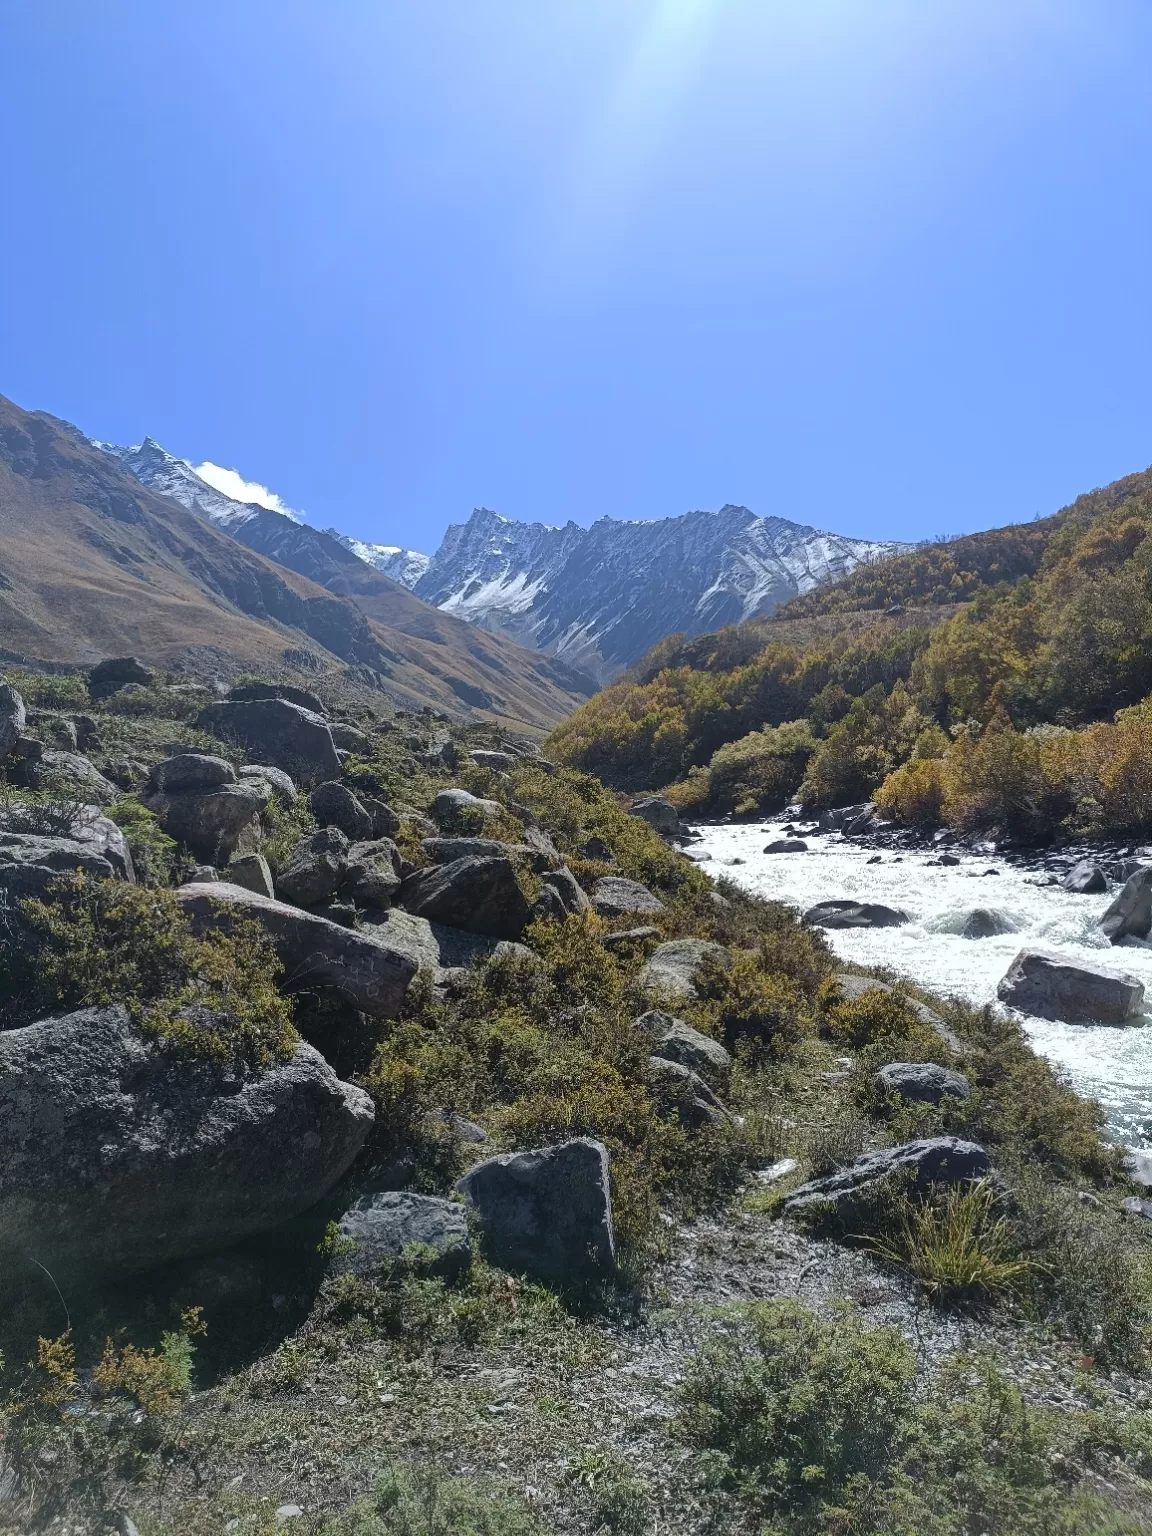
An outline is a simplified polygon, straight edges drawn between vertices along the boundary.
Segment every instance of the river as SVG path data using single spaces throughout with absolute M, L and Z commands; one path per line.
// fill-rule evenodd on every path
M 995 1002 L 997 984 L 1020 948 L 1034 946 L 1135 975 L 1146 985 L 1146 1005 L 1152 1010 L 1152 944 L 1133 940 L 1113 948 L 1099 935 L 1097 924 L 1116 891 L 1094 896 L 1075 895 L 1038 882 L 1043 878 L 990 855 L 957 850 L 961 863 L 951 868 L 931 864 L 929 852 L 881 853 L 881 862 L 869 863 L 876 850 L 844 841 L 839 834 L 806 835 L 807 853 L 764 854 L 764 844 L 785 834 L 779 822 L 702 826 L 689 852 L 712 874 L 725 876 L 748 891 L 804 910 L 827 899 L 848 898 L 881 903 L 907 911 L 911 921 L 897 928 L 826 932 L 831 945 L 844 959 L 870 966 L 885 966 L 943 997 L 955 996 L 977 1005 Z M 1102 1103 L 1111 1137 L 1140 1149 L 1152 1146 L 1152 1018 L 1146 1014 L 1121 1027 L 1066 1025 L 1022 1015 L 1022 1023 L 1034 1048 L 1058 1066 L 1080 1092 Z M 976 908 L 994 909 L 1012 925 L 1012 933 L 975 940 L 960 936 L 966 918 Z

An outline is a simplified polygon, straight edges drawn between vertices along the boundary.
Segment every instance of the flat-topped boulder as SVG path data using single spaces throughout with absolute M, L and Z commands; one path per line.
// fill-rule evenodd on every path
M 600 1276 L 609 1277 L 616 1266 L 607 1149 L 598 1141 L 581 1137 L 562 1144 L 492 1157 L 471 1169 L 455 1186 L 474 1209 L 485 1255 L 495 1265 L 562 1285 Z
M 373 1123 L 373 1105 L 365 1092 L 339 1080 L 317 1051 L 301 1042 L 286 1061 L 253 1070 L 190 1055 L 136 1029 L 124 1008 L 90 1008 L 0 1034 L 0 1270 L 11 1274 L 37 1260 L 62 1283 L 87 1281 L 97 1274 L 131 1272 L 196 1253 L 210 1252 L 277 1225 L 317 1203 L 355 1160 Z
M 176 891 L 177 898 L 199 931 L 226 926 L 235 915 L 255 921 L 267 934 L 284 968 L 283 986 L 290 990 L 317 988 L 334 993 L 372 1017 L 392 1017 L 399 1010 L 419 964 L 410 952 L 392 945 L 376 930 L 353 930 L 278 900 L 270 899 L 224 881 L 185 884 Z
M 199 792 L 238 782 L 236 770 L 230 762 L 218 756 L 197 752 L 176 754 L 156 764 L 149 773 L 149 786 L 150 793 L 172 793 Z
M 504 857 L 482 858 L 468 857 L 418 870 L 403 881 L 396 898 L 398 904 L 410 912 L 448 926 L 507 939 L 516 939 L 531 919 L 531 908 L 517 880 L 513 861 Z
M 323 701 L 312 691 L 293 684 L 275 683 L 251 683 L 237 685 L 228 690 L 226 700 L 244 702 L 277 699 L 285 700 L 316 714 L 323 716 L 327 713 Z
M 1018 954 L 996 990 L 1000 1001 L 1024 1013 L 1055 1021 L 1077 1024 L 1122 1024 L 1138 1015 L 1144 992 L 1143 983 L 1134 976 L 1037 950 L 1025 949 Z
M 802 922 L 808 926 L 816 926 L 832 929 L 880 928 L 903 925 L 909 921 L 908 914 L 901 910 L 891 908 L 879 903 L 861 902 L 849 899 L 839 899 L 822 902 L 807 910 L 803 915 Z
M 648 888 L 636 881 L 616 876 L 605 876 L 596 881 L 591 894 L 592 905 L 599 914 L 608 918 L 638 913 L 653 913 L 665 911 L 664 905 Z
M 873 1080 L 881 1093 L 894 1095 L 906 1103 L 923 1103 L 939 1105 L 947 1095 L 966 1102 L 971 1096 L 971 1087 L 967 1079 L 960 1073 L 936 1063 L 890 1063 L 878 1069 Z
M 934 1185 L 953 1185 L 979 1179 L 990 1173 L 991 1163 L 987 1151 L 977 1143 L 951 1136 L 941 1136 L 904 1143 L 857 1156 L 836 1171 L 798 1187 L 783 1204 L 786 1215 L 848 1216 L 858 1203 L 875 1192 L 878 1186 L 896 1174 L 921 1192 Z
M 224 741 L 237 745 L 254 758 L 282 769 L 298 784 L 308 786 L 340 777 L 340 759 L 327 722 L 316 712 L 282 697 L 244 700 L 222 700 L 209 705 L 196 719 L 197 726 Z
M 643 991 L 653 997 L 666 996 L 687 1001 L 696 999 L 697 994 L 694 978 L 699 967 L 707 961 L 728 969 L 732 963 L 729 951 L 723 945 L 700 939 L 678 939 L 664 942 L 656 946 L 640 973 L 638 980 Z

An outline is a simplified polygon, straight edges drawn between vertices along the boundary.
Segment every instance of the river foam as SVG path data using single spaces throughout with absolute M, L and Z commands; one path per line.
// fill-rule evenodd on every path
M 996 986 L 1021 947 L 1037 947 L 1136 976 L 1146 985 L 1146 1005 L 1152 1010 L 1152 945 L 1133 940 L 1114 948 L 1098 933 L 1099 920 L 1115 893 L 1084 897 L 1036 883 L 1038 878 L 993 856 L 961 852 L 959 866 L 933 866 L 931 853 L 882 854 L 880 863 L 868 863 L 875 851 L 843 841 L 838 834 L 807 836 L 808 853 L 763 854 L 764 844 L 784 834 L 779 823 L 704 826 L 690 851 L 712 874 L 725 876 L 752 893 L 804 910 L 824 900 L 844 898 L 877 902 L 906 911 L 911 921 L 897 928 L 827 932 L 836 953 L 859 964 L 888 967 L 940 996 L 955 996 L 977 1005 L 995 1002 Z M 1078 1090 L 1102 1103 L 1112 1137 L 1135 1147 L 1152 1147 L 1152 1017 L 1145 1015 L 1122 1027 L 1066 1025 L 1023 1016 L 1022 1023 L 1034 1048 L 1060 1067 Z M 976 907 L 994 910 L 1013 930 L 995 937 L 966 939 L 960 933 L 968 916 Z

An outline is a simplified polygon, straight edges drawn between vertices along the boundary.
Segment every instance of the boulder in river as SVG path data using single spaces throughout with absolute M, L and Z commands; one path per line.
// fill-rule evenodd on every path
M 966 939 L 975 940 L 1002 935 L 1015 931 L 1015 925 L 1001 913 L 994 909 L 978 908 L 968 913 L 960 930 L 960 936 Z
M 802 920 L 805 925 L 834 929 L 881 928 L 903 925 L 909 921 L 908 914 L 898 909 L 894 909 L 881 904 L 843 899 L 822 902 L 806 911 Z
M 1128 937 L 1146 939 L 1152 931 L 1152 866 L 1145 866 L 1131 875 L 1104 914 L 1099 927 L 1112 944 L 1118 944 Z
M 61 1281 L 87 1280 L 95 1273 L 132 1271 L 228 1245 L 275 1226 L 313 1205 L 336 1183 L 357 1156 L 373 1123 L 373 1105 L 365 1092 L 339 1080 L 317 1051 L 301 1042 L 287 1061 L 256 1070 L 188 1055 L 155 1037 L 142 1037 L 121 1006 L 88 1009 L 0 1034 L 0 1272 L 35 1259 Z
M 1078 894 L 1101 894 L 1107 890 L 1107 880 L 1103 871 L 1092 860 L 1083 860 L 1073 867 L 1061 882 L 1062 888 L 1067 891 Z
M 775 839 L 764 847 L 763 854 L 788 854 L 808 851 L 808 844 L 803 839 L 795 838 Z
M 997 995 L 1002 1002 L 1027 1014 L 1055 1021 L 1078 1024 L 1121 1024 L 1138 1014 L 1144 991 L 1143 985 L 1135 976 L 1115 972 L 1083 962 L 1074 963 L 1060 956 L 1026 948 L 1018 954 L 998 986 Z
M 475 1209 L 485 1256 L 502 1268 L 529 1273 L 551 1283 L 565 1284 L 611 1273 L 615 1267 L 615 1247 L 609 1179 L 608 1152 L 601 1142 L 579 1137 L 562 1144 L 494 1157 L 474 1166 L 455 1186 Z
M 786 1215 L 847 1216 L 858 1203 L 872 1194 L 882 1182 L 895 1175 L 908 1179 L 915 1188 L 922 1191 L 933 1185 L 952 1185 L 981 1178 L 990 1171 L 991 1163 L 987 1151 L 979 1144 L 951 1136 L 941 1136 L 904 1143 L 858 1156 L 834 1172 L 801 1186 L 785 1201 L 783 1209 Z

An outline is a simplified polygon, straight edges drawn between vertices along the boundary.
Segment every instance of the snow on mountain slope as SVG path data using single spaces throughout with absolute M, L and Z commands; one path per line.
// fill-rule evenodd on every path
M 253 502 L 240 502 L 216 489 L 198 475 L 189 461 L 175 457 L 149 436 L 138 445 L 124 446 L 94 441 L 95 446 L 120 460 L 136 478 L 158 494 L 164 495 L 231 533 L 266 509 Z M 285 508 L 280 514 L 298 522 L 300 516 Z
M 694 634 L 765 615 L 790 598 L 848 573 L 862 563 L 900 552 L 906 545 L 840 536 L 777 517 L 759 518 L 746 508 L 727 505 L 718 512 L 694 512 L 675 518 L 646 522 L 602 518 L 587 529 L 571 522 L 563 527 L 513 521 L 479 508 L 466 524 L 450 526 L 439 549 L 414 587 L 417 595 L 447 611 L 553 655 L 604 683 L 617 675 L 670 632 Z
M 347 535 L 342 535 L 333 530 L 327 530 L 360 559 L 411 590 L 427 570 L 431 556 L 399 546 L 364 542 Z

